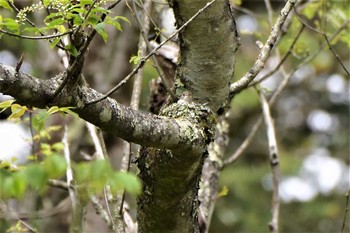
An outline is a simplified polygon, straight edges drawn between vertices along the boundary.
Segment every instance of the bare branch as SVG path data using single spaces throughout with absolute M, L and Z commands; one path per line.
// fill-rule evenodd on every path
M 344 216 L 342 226 L 340 233 L 343 233 L 346 225 L 346 221 L 349 209 L 349 201 L 350 189 L 345 195 L 346 201 L 345 205 Z
M 272 75 L 276 73 L 281 67 L 292 52 L 294 47 L 296 43 L 300 37 L 300 36 L 305 28 L 304 24 L 300 29 L 297 35 L 294 39 L 287 52 L 280 61 L 275 68 L 271 70 L 266 74 L 262 77 L 258 79 L 260 80 L 252 81 L 248 86 L 250 87 L 262 82 L 264 80 L 268 78 Z
M 272 96 L 269 101 L 270 106 L 274 106 L 273 105 L 276 101 L 279 95 L 280 95 L 287 85 L 289 81 L 295 72 L 301 68 L 301 67 L 310 62 L 324 49 L 327 44 L 328 43 L 323 43 L 314 53 L 307 57 L 297 66 L 291 71 L 290 71 L 288 75 L 284 77 L 283 81 L 282 81 L 277 89 Z M 247 137 L 240 146 L 235 152 L 235 153 L 225 160 L 224 165 L 225 166 L 235 162 L 243 153 L 247 148 L 250 144 L 260 126 L 262 122 L 262 117 L 259 117 L 259 118 L 254 125 L 252 129 Z M 350 22 L 350 20 L 346 20 L 342 25 L 330 38 L 331 42 L 339 33 L 345 29 Z
M 272 219 L 269 224 L 269 228 L 271 233 L 278 233 L 279 211 L 279 188 L 280 176 L 279 157 L 274 125 L 272 117 L 270 111 L 270 107 L 263 93 L 260 90 L 260 98 L 262 105 L 263 114 L 267 130 L 267 134 L 269 145 L 269 151 L 270 163 L 272 171 L 273 188 L 272 207 Z
M 230 85 L 230 95 L 232 96 L 236 94 L 247 87 L 248 85 L 257 75 L 263 68 L 265 63 L 269 57 L 272 49 L 273 48 L 282 29 L 282 26 L 291 10 L 292 10 L 297 0 L 288 0 L 285 5 L 283 9 L 282 9 L 272 30 L 269 37 L 266 42 L 261 51 L 255 63 L 251 69 L 241 78 L 235 82 Z
M 73 33 L 73 30 L 68 31 L 63 33 L 59 33 L 57 34 L 55 33 L 51 35 L 35 36 L 30 36 L 20 35 L 6 31 L 2 29 L 0 29 L 0 32 L 10 36 L 17 37 L 23 39 L 35 40 L 39 40 L 52 39 L 64 36 Z

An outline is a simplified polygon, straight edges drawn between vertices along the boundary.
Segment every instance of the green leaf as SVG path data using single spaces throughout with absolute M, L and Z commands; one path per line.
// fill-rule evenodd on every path
M 56 47 L 56 45 L 60 42 L 60 38 L 58 37 L 54 39 L 53 39 L 51 43 L 50 42 L 50 47 L 51 49 L 55 47 Z
M 51 21 L 47 26 L 47 28 L 58 28 L 56 27 L 64 23 L 66 21 L 62 18 L 58 18 L 56 19 Z
M 129 20 L 127 20 L 129 19 L 123 16 L 115 16 L 114 18 L 115 20 L 119 20 L 119 19 L 124 21 L 128 23 L 129 23 L 130 26 L 131 24 Z
M 27 181 L 34 189 L 41 190 L 44 188 L 48 179 L 47 173 L 46 172 L 43 166 L 38 164 L 31 164 L 26 167 L 25 172 L 26 177 Z
M 57 155 L 53 155 L 45 159 L 43 165 L 45 170 L 48 175 L 49 178 L 58 178 L 62 177 L 65 173 L 67 167 L 66 160 L 61 156 Z
M 138 179 L 136 175 L 129 173 L 119 172 L 111 175 L 108 180 L 112 190 L 114 191 L 118 191 L 122 189 L 124 189 L 129 193 L 135 195 L 139 195 L 141 192 L 141 183 L 139 179 Z
M 93 3 L 93 1 L 91 0 L 80 0 L 80 4 L 85 5 L 89 5 Z
M 59 107 L 58 106 L 54 106 L 52 107 L 47 111 L 49 115 L 50 114 L 51 115 L 59 111 Z
M 138 52 L 137 56 L 132 56 L 129 61 L 129 63 L 134 63 L 136 65 L 140 62 L 141 58 L 141 51 L 138 51 Z
M 74 45 L 70 44 L 69 44 L 65 46 L 65 48 L 68 52 L 69 51 L 70 54 L 75 57 L 78 55 L 78 51 Z
M 49 114 L 45 111 L 40 111 L 39 113 L 34 115 L 32 119 L 32 123 L 33 129 L 37 132 L 38 132 L 44 129 L 45 124 L 49 116 Z
M 108 35 L 105 30 L 105 23 L 101 22 L 103 23 L 99 23 L 92 27 L 97 31 L 97 32 L 103 39 L 105 43 L 106 43 L 108 39 Z
M 14 101 L 15 103 L 15 100 L 11 99 L 13 100 L 8 100 L 0 103 L 0 109 L 2 109 L 0 112 L 0 113 L 2 112 L 11 106 Z
M 14 32 L 19 34 L 20 25 L 13 19 L 9 18 L 3 18 L 3 22 L 0 24 L 4 26 L 9 30 L 14 31 Z
M 46 8 L 49 4 L 50 4 L 51 0 L 43 0 L 43 3 Z
M 26 178 L 24 173 L 23 172 L 20 172 L 13 174 L 12 179 L 12 189 L 16 197 L 19 198 L 23 197 L 25 193 L 27 186 Z
M 6 0 L 0 0 L 0 7 L 2 7 L 6 9 L 9 9 L 12 13 L 13 11 L 13 10 L 11 6 L 10 6 Z
M 25 106 L 22 106 L 18 104 L 13 104 L 12 106 L 11 104 L 11 109 L 12 113 L 9 117 L 9 119 L 13 119 L 18 118 L 24 115 L 24 113 L 29 109 Z
M 64 149 L 64 144 L 61 142 L 56 142 L 58 143 L 54 143 L 52 146 L 52 149 L 58 152 L 65 150 Z

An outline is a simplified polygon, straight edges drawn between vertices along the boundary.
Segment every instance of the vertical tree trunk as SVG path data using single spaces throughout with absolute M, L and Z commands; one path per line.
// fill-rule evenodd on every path
M 194 124 L 188 125 L 188 131 L 184 134 L 190 134 L 194 144 L 200 142 L 204 144 L 201 150 L 191 150 L 178 152 L 149 148 L 142 148 L 137 162 L 140 170 L 139 176 L 143 183 L 143 192 L 138 201 L 138 221 L 140 233 L 189 232 L 199 232 L 197 216 L 198 206 L 198 188 L 204 159 L 207 155 L 207 146 L 212 139 L 217 116 L 226 106 L 228 97 L 230 81 L 233 75 L 234 67 L 234 54 L 238 46 L 238 39 L 235 24 L 228 0 L 217 0 L 212 6 L 207 9 L 198 17 L 191 22 L 179 35 L 181 56 L 176 79 L 176 94 L 180 96 L 185 91 L 191 91 L 194 102 L 186 103 L 182 100 L 167 107 L 161 114 L 169 117 L 187 120 Z M 188 20 L 209 2 L 201 0 L 174 0 L 169 3 L 174 9 L 178 28 Z

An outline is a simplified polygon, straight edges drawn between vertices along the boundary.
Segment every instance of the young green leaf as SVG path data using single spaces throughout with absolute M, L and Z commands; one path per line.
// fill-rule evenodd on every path
M 0 0 L 0 7 L 2 7 L 6 9 L 9 9 L 12 13 L 13 11 L 13 10 L 6 0 Z
M 105 23 L 101 22 L 103 23 L 99 23 L 92 27 L 97 31 L 97 32 L 103 39 L 105 43 L 106 43 L 108 39 L 108 35 L 106 31 L 105 30 Z
M 12 114 L 9 117 L 9 119 L 14 119 L 19 118 L 24 115 L 24 113 L 29 109 L 25 106 L 22 106 L 18 104 L 12 104 L 11 106 L 11 110 Z
M 15 103 L 15 100 L 6 100 L 8 101 L 1 102 L 0 105 L 0 109 L 2 109 L 0 112 L 1 113 L 2 112 L 11 106 L 14 101 Z

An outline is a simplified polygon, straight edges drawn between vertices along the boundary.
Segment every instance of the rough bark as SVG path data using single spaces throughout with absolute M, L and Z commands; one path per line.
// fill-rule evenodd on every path
M 181 55 L 175 83 L 176 94 L 180 96 L 184 91 L 192 93 L 193 98 L 190 103 L 184 104 L 182 100 L 165 108 L 160 114 L 174 118 L 184 118 L 190 121 L 195 129 L 206 139 L 206 146 L 213 138 L 213 129 L 218 114 L 222 113 L 227 103 L 230 81 L 233 75 L 234 67 L 234 54 L 238 46 L 236 27 L 228 1 L 219 0 L 206 10 L 179 34 Z M 187 151 L 183 153 L 178 153 L 173 151 L 148 148 L 142 148 L 138 159 L 139 175 L 143 183 L 143 191 L 138 202 L 138 216 L 139 232 L 175 232 L 200 232 L 197 218 L 198 206 L 198 188 L 204 159 L 207 155 L 207 147 L 204 147 L 202 151 L 196 152 Z M 180 0 L 169 2 L 174 9 L 178 28 L 209 2 L 201 0 Z M 187 108 L 186 112 L 180 109 Z M 196 132 L 187 132 L 192 135 Z
M 147 146 L 170 149 L 176 151 L 201 151 L 203 147 L 203 141 L 200 135 L 196 137 L 186 134 L 192 126 L 184 120 L 173 119 L 134 110 L 128 107 L 122 105 L 110 98 L 92 105 L 84 105 L 87 103 L 103 95 L 86 86 L 80 86 L 73 92 L 68 92 L 65 88 L 52 103 L 48 102 L 64 76 L 64 73 L 48 80 L 41 80 L 19 72 L 17 73 L 13 67 L 0 64 L 0 92 L 13 96 L 20 103 L 40 108 L 44 108 L 50 106 L 57 106 L 61 107 L 66 106 L 75 107 L 73 110 L 83 119 L 99 127 L 104 131 L 111 133 L 128 141 Z
M 138 208 L 139 232 L 155 233 L 160 232 L 199 232 L 197 217 L 198 201 L 198 186 L 204 160 L 207 155 L 207 146 L 213 138 L 214 130 L 217 114 L 221 114 L 226 106 L 229 94 L 229 87 L 234 69 L 234 54 L 238 46 L 238 42 L 236 28 L 228 0 L 218 0 L 188 25 L 179 35 L 181 55 L 176 77 L 176 92 L 179 97 L 185 91 L 191 91 L 194 100 L 182 99 L 164 108 L 159 116 L 137 111 L 119 104 L 115 100 L 108 98 L 95 104 L 85 105 L 103 95 L 84 85 L 80 84 L 74 89 L 68 87 L 63 89 L 53 102 L 48 101 L 64 78 L 65 72 L 48 80 L 40 80 L 25 74 L 16 72 L 14 68 L 0 64 L 0 92 L 14 96 L 19 103 L 42 108 L 49 106 L 71 106 L 76 113 L 83 119 L 99 127 L 103 130 L 114 134 L 128 141 L 137 143 L 144 146 L 137 161 L 143 186 L 143 192 L 138 201 Z M 171 0 L 171 4 L 174 8 L 178 26 L 183 24 L 209 1 L 197 0 Z
M 176 83 L 179 92 L 181 93 L 183 88 L 191 91 L 194 100 L 207 105 L 215 112 L 226 107 L 228 97 L 230 80 L 233 78 L 235 53 L 239 44 L 236 26 L 229 1 L 222 0 L 218 0 L 210 7 L 192 22 L 179 34 L 180 44 L 180 60 L 177 72 L 178 79 Z M 197 0 L 175 0 L 171 1 L 175 14 L 177 25 L 180 26 L 185 22 L 209 1 Z

